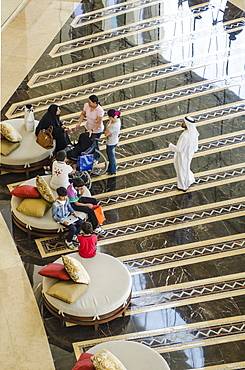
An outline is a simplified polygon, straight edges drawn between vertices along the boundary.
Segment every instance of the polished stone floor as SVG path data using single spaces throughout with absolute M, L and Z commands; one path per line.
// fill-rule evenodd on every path
M 78 352 L 89 347 L 88 341 L 121 337 L 143 342 L 155 349 L 165 358 L 172 370 L 197 369 L 245 369 L 245 275 L 244 271 L 245 257 L 244 139 L 245 135 L 244 111 L 245 106 L 244 69 L 245 54 L 244 41 L 244 2 L 232 4 L 228 1 L 153 1 L 114 2 L 98 0 L 74 4 L 74 11 L 2 109 L 2 120 L 23 117 L 23 106 L 28 102 L 33 103 L 36 120 L 40 118 L 51 103 L 60 104 L 62 120 L 74 127 L 84 103 L 91 94 L 97 94 L 104 109 L 114 108 L 122 111 L 122 127 L 120 143 L 117 149 L 118 168 L 117 177 L 93 177 L 92 192 L 99 199 L 104 208 L 107 220 L 104 225 L 107 236 L 99 241 L 100 251 L 122 259 L 132 275 L 133 287 L 132 304 L 125 317 L 100 326 L 97 332 L 91 327 L 65 327 L 42 306 L 41 277 L 36 273 L 45 265 L 56 260 L 58 256 L 41 257 L 34 238 L 29 240 L 24 232 L 12 225 L 14 239 L 33 288 L 45 326 L 56 369 L 61 370 L 71 369 L 75 362 L 74 348 Z M 191 162 L 197 181 L 185 194 L 177 190 L 172 156 L 166 149 L 165 140 L 176 142 L 181 132 L 181 118 L 187 114 L 195 117 L 199 134 L 199 150 Z M 10 225 L 10 195 L 5 185 L 25 180 L 24 174 L 6 174 L 1 177 L 1 209 Z M 40 170 L 32 173 L 32 177 L 44 172 Z

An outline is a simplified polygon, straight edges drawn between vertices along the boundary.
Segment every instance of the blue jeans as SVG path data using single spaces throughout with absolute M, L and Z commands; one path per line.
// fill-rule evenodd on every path
M 79 218 L 78 220 L 73 223 L 69 225 L 65 225 L 61 223 L 61 224 L 69 230 L 68 234 L 66 239 L 67 239 L 68 242 L 71 242 L 74 235 L 78 235 L 79 234 L 81 230 L 81 226 L 84 221 L 83 220 Z
M 95 140 L 96 143 L 95 148 L 95 149 L 99 150 L 99 144 L 98 140 L 96 140 L 94 139 L 99 139 L 102 133 L 102 132 L 100 133 L 94 133 L 91 135 L 91 139 L 94 140 Z M 94 156 L 94 160 L 99 161 L 100 157 L 100 154 L 96 152 L 95 152 Z
M 112 175 L 116 173 L 116 163 L 115 148 L 118 146 L 116 145 L 107 145 L 106 147 L 106 151 L 108 158 L 109 161 L 108 172 L 109 175 Z

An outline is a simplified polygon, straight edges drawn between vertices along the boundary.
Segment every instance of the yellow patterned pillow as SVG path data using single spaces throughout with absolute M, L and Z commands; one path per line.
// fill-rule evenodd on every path
M 77 300 L 88 288 L 88 285 L 84 284 L 76 284 L 74 281 L 70 280 L 68 281 L 60 281 L 51 286 L 46 293 L 47 294 L 51 296 L 61 300 L 67 303 L 71 304 Z
M 51 203 L 53 203 L 55 200 L 53 196 L 52 192 L 49 186 L 46 182 L 41 176 L 37 175 L 36 180 L 36 186 L 39 192 L 43 198 L 47 201 Z
M 1 139 L 0 146 L 1 144 L 1 148 L 0 150 L 2 155 L 6 156 L 8 155 L 20 146 L 20 144 L 19 142 L 13 143 L 15 142 L 10 142 L 9 140 L 5 139 Z
M 22 136 L 20 134 L 11 124 L 7 123 L 0 123 L 0 131 L 3 136 L 7 139 L 12 142 L 19 142 L 22 140 Z
M 62 256 L 63 262 L 64 265 L 67 272 L 73 281 L 80 283 L 89 284 L 90 282 L 90 278 L 87 272 L 80 262 L 74 258 L 72 257 L 66 256 Z
M 18 206 L 16 209 L 17 211 L 26 215 L 37 217 L 43 217 L 45 213 L 49 210 L 51 206 L 50 203 L 43 199 L 37 199 L 29 198 L 25 198 Z
M 126 370 L 125 366 L 118 360 L 116 356 L 114 356 L 111 352 L 106 349 L 103 349 L 97 354 L 91 357 L 92 363 L 96 370 Z

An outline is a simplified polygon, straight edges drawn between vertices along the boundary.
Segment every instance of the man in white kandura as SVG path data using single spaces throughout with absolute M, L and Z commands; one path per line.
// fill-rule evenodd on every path
M 176 171 L 177 177 L 177 186 L 178 190 L 186 191 L 195 181 L 194 175 L 190 169 L 190 167 L 193 155 L 198 149 L 198 138 L 199 134 L 195 126 L 195 121 L 192 117 L 186 116 L 183 120 L 181 126 L 185 130 L 180 136 L 176 146 L 171 143 L 172 142 L 166 141 L 171 151 L 175 152 L 174 157 L 174 166 Z

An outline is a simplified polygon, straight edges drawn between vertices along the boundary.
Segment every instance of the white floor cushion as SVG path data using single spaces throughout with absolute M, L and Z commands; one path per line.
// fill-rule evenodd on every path
M 43 291 L 47 300 L 56 308 L 62 312 L 71 315 L 86 317 L 92 317 L 95 319 L 99 319 L 101 314 L 102 315 L 109 313 L 118 308 L 125 303 L 130 294 L 132 286 L 131 277 L 126 267 L 117 259 L 109 255 L 97 252 L 95 256 L 91 258 L 82 258 L 77 252 L 67 255 L 79 260 L 90 276 L 91 281 L 87 290 L 77 301 L 72 304 L 68 304 L 55 298 L 49 296 L 44 293 L 58 280 L 52 278 L 44 277 L 43 280 Z M 62 263 L 62 258 L 59 258 L 55 263 Z
M 159 353 L 147 346 L 137 342 L 129 341 L 117 340 L 119 341 L 109 341 L 101 343 L 91 348 L 87 353 L 94 354 L 99 352 L 103 349 L 107 349 L 115 356 L 120 360 L 127 370 L 170 370 L 169 366 Z
M 36 136 L 34 131 L 27 131 L 24 124 L 24 119 L 20 118 L 18 119 L 14 119 L 3 121 L 10 124 L 21 134 L 22 138 L 21 142 L 19 147 L 7 156 L 0 155 L 0 162 L 4 165 L 11 165 L 13 166 L 18 165 L 22 165 L 27 167 L 31 164 L 45 159 L 52 155 L 53 149 L 46 149 L 42 147 L 36 143 Z M 38 124 L 38 121 L 35 123 Z

